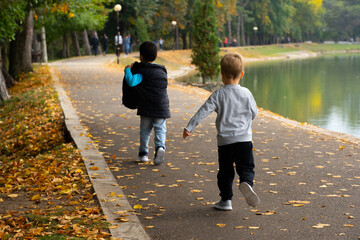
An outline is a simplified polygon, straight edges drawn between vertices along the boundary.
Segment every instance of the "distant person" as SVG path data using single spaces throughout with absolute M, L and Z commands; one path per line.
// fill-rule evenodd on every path
M 154 62 L 157 56 L 157 49 L 156 44 L 150 41 L 145 41 L 140 46 L 140 62 L 135 62 L 125 68 L 125 75 L 123 85 L 123 104 L 127 107 L 133 109 L 137 108 L 137 115 L 140 115 L 140 137 L 139 158 L 141 162 L 148 162 L 149 150 L 148 146 L 151 133 L 153 128 L 155 133 L 155 137 L 154 141 L 155 145 L 154 165 L 158 165 L 162 163 L 165 157 L 166 127 L 166 119 L 170 118 L 169 101 L 167 90 L 168 81 L 167 80 L 167 71 L 164 66 L 155 64 Z
M 126 36 L 124 40 L 124 43 L 125 53 L 127 57 L 130 52 L 131 46 L 130 34 L 129 36 L 129 34 L 127 35 Z
M 239 189 L 244 196 L 248 204 L 253 207 L 257 206 L 260 201 L 257 195 L 253 190 L 254 168 L 254 164 L 251 123 L 257 114 L 257 106 L 252 94 L 248 89 L 240 86 L 238 81 L 244 76 L 242 56 L 237 53 L 228 53 L 222 58 L 220 63 L 222 80 L 225 86 L 214 92 L 191 119 L 183 132 L 183 138 L 189 137 L 195 128 L 201 121 L 211 113 L 215 111 L 218 114 L 216 119 L 218 151 L 219 171 L 217 176 L 221 199 L 220 201 L 216 202 L 214 208 L 222 210 L 232 210 L 232 200 L 233 194 L 232 187 L 235 174 L 234 167 L 234 162 L 236 165 L 236 171 L 240 178 L 240 184 Z
M 123 41 L 123 39 L 120 32 L 119 31 L 115 37 L 115 42 L 116 52 L 116 56 L 118 56 L 119 57 L 121 52 Z
M 161 38 L 160 37 L 159 44 L 160 46 L 160 50 L 164 50 L 163 49 L 164 40 Z
M 90 42 L 92 46 L 92 54 L 96 56 L 97 56 L 97 52 L 99 43 L 99 39 L 97 33 L 95 32 L 92 37 Z
M 103 55 L 105 56 L 107 54 L 108 44 L 108 38 L 106 34 L 104 34 L 103 41 L 103 48 L 104 50 Z
M 228 42 L 228 38 L 226 37 L 225 37 L 224 41 L 223 44 L 224 42 L 224 47 L 227 47 Z
M 237 47 L 238 46 L 237 41 L 238 40 L 234 38 L 232 42 L 232 47 Z

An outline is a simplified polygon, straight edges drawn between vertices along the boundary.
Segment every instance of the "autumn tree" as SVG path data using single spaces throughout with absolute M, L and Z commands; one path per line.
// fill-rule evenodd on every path
M 337 41 L 355 39 L 360 35 L 360 2 L 353 0 L 324 0 L 323 3 L 325 10 L 325 14 L 324 19 L 326 24 L 322 30 L 326 34 L 328 38 L 332 38 Z
M 80 47 L 78 41 L 78 33 L 82 33 L 84 48 L 89 50 L 88 41 L 88 31 L 101 29 L 104 25 L 107 19 L 108 11 L 105 9 L 100 0 L 95 0 L 91 1 L 85 0 L 80 0 L 76 1 L 70 1 L 60 4 L 56 4 L 43 10 L 43 14 L 44 18 L 39 17 L 39 21 L 37 21 L 38 26 L 44 25 L 47 30 L 49 44 L 59 39 L 62 39 L 62 57 L 70 57 L 70 44 L 69 37 L 71 36 L 75 56 L 80 55 Z M 89 55 L 90 51 L 85 51 L 85 55 Z
M 205 83 L 207 79 L 214 77 L 218 75 L 220 70 L 219 65 L 219 46 L 218 48 L 219 39 L 216 32 L 216 18 L 214 10 L 214 4 L 212 0 L 207 0 L 203 1 L 199 0 L 196 0 L 194 5 L 193 24 L 193 38 L 192 59 L 192 63 L 195 64 L 201 75 L 204 83 Z

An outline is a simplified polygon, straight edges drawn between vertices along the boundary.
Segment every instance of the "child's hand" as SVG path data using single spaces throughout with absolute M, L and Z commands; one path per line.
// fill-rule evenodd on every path
M 184 139 L 189 136 L 191 136 L 191 134 L 192 133 L 188 132 L 185 128 L 183 132 L 183 137 Z
M 126 66 L 125 68 L 130 68 L 131 70 L 132 66 L 133 68 L 134 62 L 131 64 Z

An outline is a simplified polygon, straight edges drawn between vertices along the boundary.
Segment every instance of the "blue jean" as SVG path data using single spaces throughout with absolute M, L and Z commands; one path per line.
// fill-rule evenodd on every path
M 155 146 L 155 150 L 156 150 L 160 147 L 164 148 L 165 150 L 166 132 L 166 119 L 160 118 L 153 118 L 144 116 L 140 116 L 140 139 L 139 156 L 143 156 L 148 155 L 149 150 L 148 149 L 149 142 L 151 133 L 153 128 L 154 128 L 155 136 L 154 140 Z
M 233 195 L 232 186 L 235 175 L 234 162 L 236 166 L 236 171 L 240 178 L 240 182 L 247 182 L 251 186 L 253 186 L 254 174 L 254 169 L 255 167 L 253 153 L 253 146 L 252 142 L 240 142 L 231 144 L 218 147 L 219 165 L 219 171 L 217 176 L 218 180 L 218 185 L 220 192 L 221 199 L 224 201 L 232 199 Z

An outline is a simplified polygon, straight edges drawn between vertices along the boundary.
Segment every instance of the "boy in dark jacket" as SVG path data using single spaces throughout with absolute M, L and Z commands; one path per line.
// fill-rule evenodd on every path
M 155 64 L 153 63 L 157 56 L 157 47 L 153 42 L 147 41 L 140 45 L 140 63 L 135 62 L 125 67 L 125 81 L 129 87 L 134 88 L 132 92 L 136 93 L 137 115 L 140 115 L 140 137 L 139 158 L 141 162 L 149 162 L 148 153 L 148 148 L 150 136 L 153 128 L 155 133 L 155 151 L 154 164 L 158 165 L 163 162 L 165 154 L 166 128 L 166 119 L 170 118 L 169 101 L 167 90 L 168 81 L 167 80 L 167 72 L 164 66 Z

